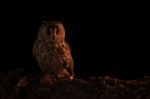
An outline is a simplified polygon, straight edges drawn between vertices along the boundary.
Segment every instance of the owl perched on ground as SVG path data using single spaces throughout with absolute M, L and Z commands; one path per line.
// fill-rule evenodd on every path
M 74 75 L 74 62 L 72 57 L 71 54 L 70 48 L 68 44 L 65 40 L 65 31 L 64 27 L 62 23 L 58 21 L 53 21 L 49 22 L 43 22 L 43 23 L 40 27 L 37 36 L 33 45 L 33 55 L 37 61 L 42 71 L 42 72 L 47 74 L 52 75 L 56 78 L 66 78 L 73 79 Z

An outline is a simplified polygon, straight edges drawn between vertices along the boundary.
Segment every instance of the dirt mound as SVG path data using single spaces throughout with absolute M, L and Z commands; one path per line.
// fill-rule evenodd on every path
M 150 77 L 146 76 L 142 79 L 130 80 L 122 80 L 114 78 L 108 76 L 95 78 L 96 77 L 91 77 L 88 79 L 84 80 L 80 79 L 68 80 L 60 80 L 43 82 L 43 80 L 42 76 L 38 75 L 39 76 L 31 76 L 21 73 L 11 72 L 6 75 L 1 73 L 0 78 L 0 99 L 150 99 Z

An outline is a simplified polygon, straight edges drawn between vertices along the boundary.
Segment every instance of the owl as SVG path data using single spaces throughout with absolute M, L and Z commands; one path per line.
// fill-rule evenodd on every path
M 62 23 L 63 22 L 57 21 L 50 21 L 48 22 L 43 22 L 40 27 L 38 31 L 37 36 L 33 44 L 33 51 L 32 53 L 37 62 L 38 62 L 39 66 L 40 67 L 42 72 L 53 76 L 54 77 L 60 79 L 58 78 L 62 78 L 73 79 L 74 77 L 74 62 L 71 54 L 71 50 L 68 44 L 65 40 L 65 29 Z

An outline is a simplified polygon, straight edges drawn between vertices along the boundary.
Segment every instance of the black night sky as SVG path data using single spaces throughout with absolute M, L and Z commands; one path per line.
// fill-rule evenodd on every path
M 35 60 L 32 56 L 32 46 L 38 30 L 42 20 L 59 20 L 63 22 L 66 30 L 66 40 L 71 47 L 72 51 L 72 55 L 74 59 L 75 63 L 75 76 L 79 77 L 98 76 L 109 75 L 122 78 L 136 78 L 141 77 L 144 75 L 149 75 L 150 66 L 145 65 L 145 47 L 144 42 L 145 42 L 143 30 L 144 26 L 148 26 L 150 24 L 144 24 L 144 21 L 141 21 L 137 15 L 136 6 L 135 2 L 125 3 L 123 2 L 117 3 L 113 2 L 97 3 L 79 3 L 71 2 L 73 3 L 63 5 L 62 3 L 50 3 L 46 5 L 42 4 L 42 3 L 38 5 L 34 4 L 22 5 L 9 5 L 5 6 L 1 12 L 1 42 L 0 56 L 1 60 L 0 64 L 2 72 L 11 69 L 22 68 L 30 72 L 38 72 L 39 70 L 38 65 Z

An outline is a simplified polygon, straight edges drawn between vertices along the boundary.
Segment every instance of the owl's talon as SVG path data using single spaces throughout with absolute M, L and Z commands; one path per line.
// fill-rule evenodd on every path
M 75 79 L 74 78 L 72 75 L 70 78 L 69 76 L 70 80 L 71 80 Z

